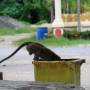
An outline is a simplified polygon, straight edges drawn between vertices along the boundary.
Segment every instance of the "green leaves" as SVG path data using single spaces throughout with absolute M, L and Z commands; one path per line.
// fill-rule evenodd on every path
M 65 13 L 77 13 L 77 0 L 61 0 L 62 4 L 62 12 Z M 89 10 L 90 10 L 90 0 L 80 0 L 80 6 L 81 12 L 83 12 Z
M 51 13 L 52 4 L 52 0 L 0 0 L 0 15 L 7 15 L 18 19 L 21 20 L 27 21 L 31 23 L 36 23 L 42 20 L 46 20 L 48 22 L 50 21 Z M 61 0 L 62 6 L 62 12 L 65 13 L 76 13 L 77 11 L 77 0 Z M 81 2 L 81 11 L 85 10 L 89 11 L 87 10 L 90 10 L 90 0 L 80 0 Z
M 47 1 L 49 0 L 0 0 L 1 4 L 0 2 L 0 14 L 3 15 L 8 15 L 15 18 L 22 20 L 28 21 L 32 23 L 36 23 L 41 20 L 43 19 L 48 21 L 50 16 L 49 17 L 50 11 L 51 0 Z

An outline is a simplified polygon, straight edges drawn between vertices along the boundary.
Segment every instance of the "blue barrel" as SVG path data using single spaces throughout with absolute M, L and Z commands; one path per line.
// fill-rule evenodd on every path
M 43 38 L 48 36 L 48 28 L 46 27 L 38 27 L 37 30 L 37 38 L 39 41 L 43 40 Z

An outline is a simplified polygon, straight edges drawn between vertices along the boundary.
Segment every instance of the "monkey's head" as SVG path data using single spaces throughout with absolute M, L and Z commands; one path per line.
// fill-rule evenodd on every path
M 39 50 L 37 46 L 34 44 L 30 44 L 29 46 L 28 44 L 26 48 L 30 55 L 34 54 Z

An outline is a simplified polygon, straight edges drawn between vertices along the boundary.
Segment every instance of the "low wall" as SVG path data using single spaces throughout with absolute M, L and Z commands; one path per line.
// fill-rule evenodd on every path
M 61 83 L 57 82 L 59 83 L 55 82 L 44 83 L 40 82 L 28 81 L 14 81 L 0 80 L 0 90 L 85 90 L 85 89 L 79 86 L 74 85 L 70 84 L 65 84 Z

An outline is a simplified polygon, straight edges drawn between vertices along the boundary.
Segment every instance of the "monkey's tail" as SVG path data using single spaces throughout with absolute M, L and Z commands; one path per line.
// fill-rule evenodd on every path
M 14 51 L 14 52 L 7 57 L 1 60 L 0 63 L 4 62 L 5 61 L 11 57 L 15 54 L 23 47 L 26 45 L 30 44 L 31 43 L 33 42 L 26 42 L 22 44 Z

